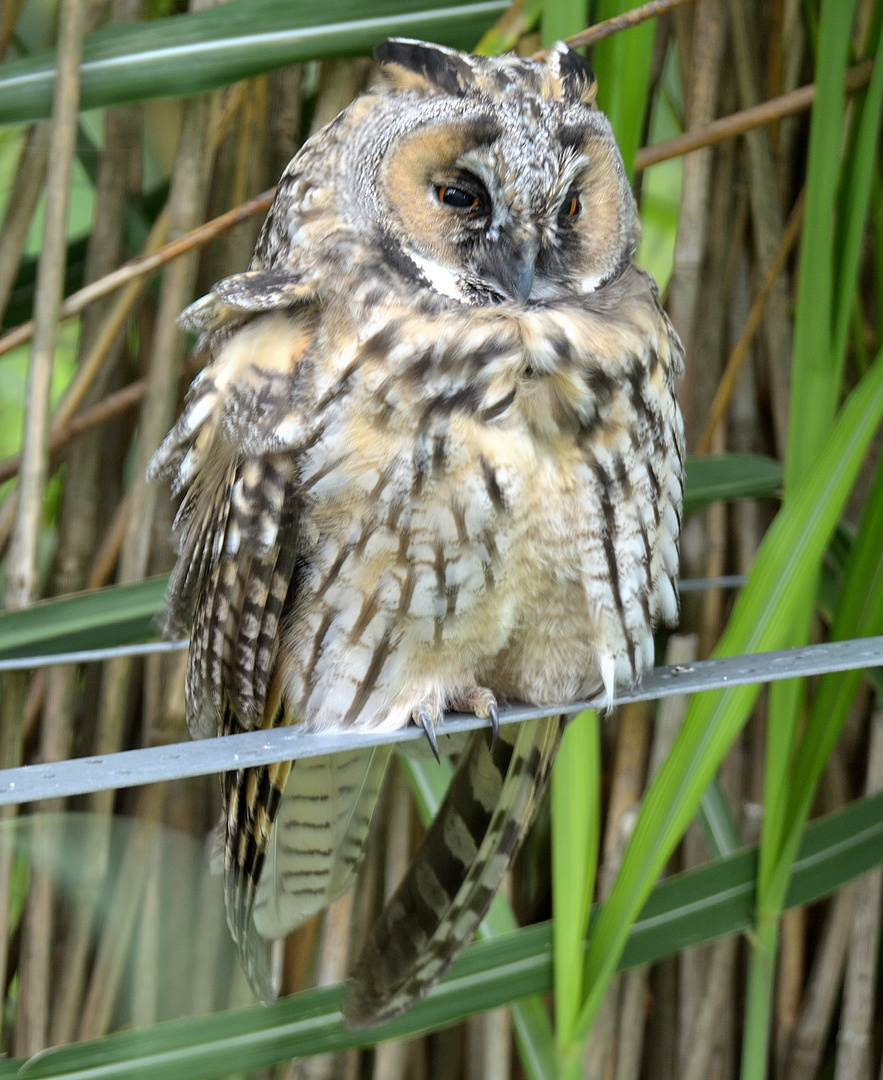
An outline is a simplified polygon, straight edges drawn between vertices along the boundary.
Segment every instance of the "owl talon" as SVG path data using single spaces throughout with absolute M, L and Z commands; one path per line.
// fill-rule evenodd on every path
M 491 721 L 492 731 L 491 748 L 495 746 L 499 730 L 499 718 L 497 702 L 492 690 L 482 687 L 473 687 L 457 695 L 451 702 L 453 708 L 459 711 L 474 714 L 477 718 Z
M 492 728 L 491 745 L 491 751 L 496 745 L 499 732 L 499 716 L 497 707 L 495 702 L 488 705 L 488 713 Z
M 412 712 L 412 718 L 415 724 L 421 726 L 436 760 L 440 765 L 440 755 L 436 736 L 435 727 L 430 713 L 428 709 L 424 707 L 419 707 Z

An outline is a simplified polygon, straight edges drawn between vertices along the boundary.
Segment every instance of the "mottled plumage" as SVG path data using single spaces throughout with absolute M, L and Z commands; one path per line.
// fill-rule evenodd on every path
M 498 700 L 558 703 L 635 682 L 653 661 L 653 627 L 677 618 L 676 572 L 682 489 L 682 432 L 674 391 L 682 353 L 650 279 L 632 261 L 639 230 L 634 203 L 608 123 L 594 107 L 594 81 L 586 61 L 560 45 L 542 62 L 471 57 L 435 46 L 394 39 L 376 51 L 385 80 L 307 142 L 285 171 L 248 271 L 221 282 L 184 316 L 212 355 L 152 468 L 180 492 L 180 556 L 170 593 L 169 626 L 193 628 L 187 686 L 190 725 L 197 735 L 283 725 L 394 729 L 416 722 L 431 729 L 446 707 L 494 717 Z M 344 1010 L 350 1024 L 375 1023 L 401 1013 L 436 981 L 471 936 L 532 819 L 561 736 L 560 719 L 473 736 L 440 814 L 357 963 Z M 268 944 L 347 889 L 358 866 L 388 752 L 381 750 L 241 771 L 225 777 L 225 872 L 229 923 L 256 994 L 273 996 Z

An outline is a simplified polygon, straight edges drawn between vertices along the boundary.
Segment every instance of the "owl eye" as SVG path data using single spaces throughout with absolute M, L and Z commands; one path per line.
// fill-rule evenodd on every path
M 449 185 L 439 185 L 436 189 L 438 199 L 445 205 L 457 209 L 474 209 L 479 207 L 480 199 L 478 195 L 460 188 Z
M 571 192 L 564 201 L 559 212 L 559 220 L 564 221 L 573 220 L 579 217 L 582 208 L 580 198 L 577 193 Z

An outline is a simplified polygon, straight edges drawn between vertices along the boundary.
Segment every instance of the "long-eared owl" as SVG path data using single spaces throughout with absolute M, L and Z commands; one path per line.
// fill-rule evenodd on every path
M 540 61 L 476 58 L 434 45 L 394 38 L 375 50 L 383 79 L 304 145 L 282 177 L 248 271 L 223 280 L 184 314 L 211 358 L 190 390 L 184 411 L 151 466 L 180 492 L 179 559 L 170 589 L 169 628 L 192 628 L 186 692 L 189 723 L 197 736 L 297 724 L 307 729 L 423 727 L 431 743 L 443 709 L 467 710 L 493 722 L 467 743 L 444 805 L 357 961 L 343 1010 L 350 1025 L 377 1023 L 401 1013 L 436 982 L 474 932 L 533 817 L 563 731 L 559 717 L 497 730 L 497 702 L 520 700 L 544 707 L 634 683 L 652 662 L 654 626 L 677 619 L 677 550 L 682 498 L 682 426 L 674 389 L 683 354 L 651 280 L 633 261 L 639 230 L 635 205 L 608 121 L 594 106 L 595 79 L 585 59 L 559 43 Z M 383 748 L 230 772 L 223 779 L 227 919 L 257 996 L 274 996 L 269 944 L 343 893 L 355 876 L 388 754 Z

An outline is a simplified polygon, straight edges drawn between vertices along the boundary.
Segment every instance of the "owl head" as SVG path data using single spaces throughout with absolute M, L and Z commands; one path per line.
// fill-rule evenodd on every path
M 340 281 L 382 279 L 384 289 L 402 287 L 410 297 L 431 296 L 440 304 L 540 304 L 592 294 L 617 277 L 632 259 L 639 231 L 636 209 L 620 155 L 607 120 L 594 106 L 595 78 L 587 61 L 560 42 L 540 61 L 472 56 L 444 47 L 406 39 L 390 39 L 374 50 L 383 80 L 304 146 L 281 180 L 276 203 L 259 242 L 252 269 L 285 268 L 312 276 L 326 295 Z

